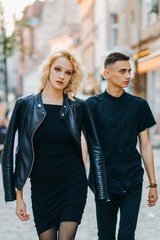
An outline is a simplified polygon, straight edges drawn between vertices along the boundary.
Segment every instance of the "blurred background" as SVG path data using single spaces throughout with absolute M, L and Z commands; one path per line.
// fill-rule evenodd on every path
M 33 93 L 38 87 L 39 81 L 37 77 L 37 68 L 47 55 L 52 51 L 59 48 L 65 48 L 70 49 L 76 53 L 81 59 L 89 76 L 86 81 L 81 87 L 81 93 L 91 95 L 103 92 L 107 85 L 106 81 L 103 77 L 103 64 L 105 56 L 113 51 L 119 51 L 129 55 L 131 58 L 132 70 L 132 80 L 127 91 L 143 97 L 147 99 L 157 120 L 157 124 L 150 132 L 153 143 L 160 145 L 160 83 L 159 79 L 160 73 L 160 0 L 66 0 L 22 0 L 0 0 L 0 103 L 5 102 L 5 112 L 0 105 L 0 117 L 4 118 L 5 113 L 12 107 L 13 100 L 22 95 Z
M 160 0 L 13 0 L 0 0 L 0 122 L 4 122 L 7 128 L 10 111 L 14 104 L 15 98 L 37 91 L 39 83 L 37 75 L 37 68 L 40 64 L 51 51 L 61 48 L 71 49 L 82 61 L 86 69 L 88 76 L 86 80 L 82 85 L 80 89 L 80 93 L 83 97 L 96 94 L 104 91 L 107 85 L 107 81 L 103 77 L 103 65 L 105 57 L 110 53 L 114 51 L 119 51 L 129 55 L 131 57 L 132 73 L 132 78 L 127 91 L 147 99 L 158 124 L 150 130 L 150 134 L 151 142 L 154 148 L 160 146 Z M 159 151 L 156 156 L 157 162 L 157 172 L 160 172 L 159 155 Z M 95 235 L 95 218 L 93 226 L 89 219 L 89 224 Z M 157 238 L 138 238 L 136 239 L 147 240 L 160 239 L 158 233 Z M 147 212 L 150 218 L 154 217 L 155 213 Z M 81 239 L 95 239 L 90 237 L 86 238 Z M 144 221 L 145 214 L 141 217 Z M 149 226 L 150 222 L 146 222 L 147 226 Z M 142 230 L 143 232 L 143 225 L 141 225 Z M 0 151 L 2 145 L 0 143 Z M 90 212 L 93 212 L 92 207 Z M 146 206 L 143 202 L 141 203 Z
M 160 73 L 160 0 L 66 0 L 45 0 L 41 1 L 27 0 L 22 1 L 18 0 L 13 1 L 9 0 L 0 0 L 0 101 L 5 103 L 6 107 L 4 112 L 0 109 L 2 119 L 11 106 L 13 100 L 22 95 L 29 94 L 38 89 L 37 67 L 51 51 L 60 48 L 72 49 L 81 59 L 86 68 L 88 74 L 88 78 L 81 88 L 81 93 L 92 95 L 104 91 L 107 85 L 106 81 L 103 77 L 103 64 L 105 56 L 113 51 L 120 51 L 130 56 L 133 70 L 132 79 L 128 91 L 134 94 L 139 95 L 147 99 L 156 118 L 158 124 L 151 130 L 152 139 L 156 144 L 160 144 L 160 83 L 159 79 Z

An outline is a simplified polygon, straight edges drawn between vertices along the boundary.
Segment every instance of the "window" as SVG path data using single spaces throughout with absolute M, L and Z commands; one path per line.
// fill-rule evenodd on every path
M 143 27 L 147 27 L 150 22 L 151 24 L 157 21 L 158 16 L 160 16 L 160 0 L 143 0 L 143 14 L 142 25 Z
M 130 37 L 131 43 L 136 33 L 136 28 L 135 17 L 135 13 L 131 11 L 130 16 Z
M 157 18 L 159 14 L 159 0 L 151 0 L 151 4 L 150 2 L 151 6 L 150 13 L 151 14 L 150 18 L 150 22 L 152 23 L 156 22 Z
M 116 46 L 117 46 L 118 34 L 118 30 L 119 26 L 118 21 L 118 15 L 116 13 L 112 13 L 110 16 L 110 27 L 109 42 L 110 48 L 112 48 Z
M 147 0 L 143 0 L 142 5 L 142 27 L 145 28 L 148 26 L 148 15 L 149 7 L 147 3 L 149 2 Z

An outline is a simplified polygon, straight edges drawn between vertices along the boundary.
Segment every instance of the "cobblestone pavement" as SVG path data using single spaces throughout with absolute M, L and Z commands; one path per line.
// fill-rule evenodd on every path
M 28 211 L 27 212 L 31 214 L 31 220 L 27 222 L 21 222 L 15 214 L 15 202 L 7 203 L 7 205 L 4 201 L 4 196 L 2 188 L 2 183 L 1 170 L 0 173 L 0 183 L 1 181 L 0 188 L 0 229 L 1 227 L 0 235 L 0 239 L 7 240 L 38 240 L 34 226 L 30 200 L 30 185 L 28 181 L 25 187 L 24 196 Z M 147 199 L 148 189 L 146 189 L 148 182 L 146 175 L 144 177 L 144 184 L 142 201 L 141 206 L 138 223 L 136 234 L 136 240 L 160 240 L 160 212 L 159 199 L 156 206 L 151 208 L 147 207 Z M 94 199 L 93 194 L 89 191 L 88 195 L 88 199 L 83 218 L 77 234 L 76 240 L 96 240 L 97 238 L 96 219 L 95 214 Z M 160 151 L 155 149 L 154 151 L 155 159 L 155 164 L 157 181 L 160 187 Z

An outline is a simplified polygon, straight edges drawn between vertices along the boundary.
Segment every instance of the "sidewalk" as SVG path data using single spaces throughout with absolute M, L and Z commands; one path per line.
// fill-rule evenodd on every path
M 33 218 L 32 214 L 30 198 L 30 182 L 28 181 L 25 187 L 24 196 L 25 201 L 27 206 L 27 212 L 31 214 L 31 220 L 27 222 L 21 222 L 15 214 L 15 202 L 7 203 L 7 205 L 4 201 L 4 196 L 1 182 L 0 187 L 0 208 L 1 224 L 0 239 L 7 240 L 38 240 L 34 226 Z M 159 199 L 156 206 L 152 208 L 147 207 L 147 199 L 148 189 L 146 189 L 148 182 L 147 178 L 145 173 L 144 179 L 144 183 L 143 194 L 140 212 L 139 217 L 138 225 L 136 233 L 136 240 L 160 240 L 160 212 Z M 77 234 L 76 240 L 97 240 L 96 218 L 95 215 L 94 199 L 93 195 L 89 190 L 87 203 L 82 221 Z M 160 150 L 154 149 L 155 162 L 156 174 L 158 186 L 160 186 Z M 0 172 L 0 182 L 2 181 L 1 170 Z

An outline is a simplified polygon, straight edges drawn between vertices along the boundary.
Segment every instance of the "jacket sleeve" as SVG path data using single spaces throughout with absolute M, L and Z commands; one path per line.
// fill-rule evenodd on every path
M 5 201 L 11 201 L 16 200 L 16 193 L 14 185 L 14 181 L 13 164 L 13 153 L 14 141 L 15 133 L 17 129 L 18 123 L 18 100 L 17 100 L 11 117 L 10 121 L 4 146 L 2 154 L 2 168 L 3 184 L 5 197 Z
M 107 185 L 106 182 L 105 165 L 104 158 L 96 130 L 92 114 L 88 105 L 84 100 L 83 105 L 83 132 L 87 142 L 87 144 L 90 160 L 90 172 L 92 172 L 92 177 L 95 196 L 95 200 L 98 201 L 108 201 Z

